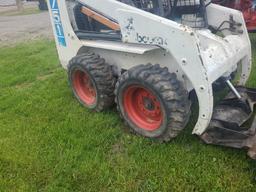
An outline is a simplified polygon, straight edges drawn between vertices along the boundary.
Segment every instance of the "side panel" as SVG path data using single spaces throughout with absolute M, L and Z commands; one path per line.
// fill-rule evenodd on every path
M 66 68 L 69 60 L 76 55 L 79 49 L 82 45 L 80 41 L 76 36 L 70 23 L 70 22 L 67 11 L 66 4 L 64 0 L 47 0 L 50 16 L 51 21 L 55 38 L 56 45 L 60 61 L 63 67 Z
M 230 65 L 234 64 L 235 60 L 237 63 L 237 60 L 241 60 L 242 64 L 242 71 L 239 84 L 241 85 L 245 85 L 245 84 L 248 79 L 251 72 L 252 64 L 252 55 L 251 44 L 246 25 L 242 12 L 232 9 L 214 4 L 211 4 L 207 7 L 208 21 L 211 26 L 218 28 L 221 25 L 223 21 L 230 21 L 231 16 L 234 20 L 242 25 L 240 29 L 244 32 L 238 35 L 237 33 L 235 38 L 233 37 L 232 36 L 232 32 L 226 30 L 222 31 L 225 36 L 231 36 L 230 38 L 226 38 L 225 41 L 230 42 L 230 44 L 228 48 L 231 50 L 233 49 L 237 50 L 241 49 L 242 48 L 245 54 L 241 54 L 239 50 L 233 56 L 231 56 L 235 58 L 230 58 L 229 65 Z M 229 27 L 229 23 L 225 22 L 222 28 L 226 28 Z M 238 40 L 238 44 L 235 42 Z M 232 41 L 232 37 L 234 40 L 235 41 Z

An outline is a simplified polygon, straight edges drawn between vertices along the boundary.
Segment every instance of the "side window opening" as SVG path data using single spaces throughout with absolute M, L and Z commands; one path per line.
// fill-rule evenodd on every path
M 104 20 L 99 20 L 101 21 L 100 23 L 97 19 L 88 16 L 92 10 L 86 7 L 80 3 L 76 1 L 69 0 L 65 0 L 68 8 L 69 17 L 71 21 L 71 24 L 75 32 L 79 39 L 90 39 L 92 40 L 97 39 L 108 40 L 117 41 L 121 41 L 121 34 L 119 28 L 115 27 L 110 28 L 109 26 L 114 26 L 110 24 L 115 23 L 110 20 L 107 26 L 105 22 L 104 24 Z M 102 18 L 106 18 L 104 17 L 102 16 Z M 106 20 L 108 20 L 107 17 Z

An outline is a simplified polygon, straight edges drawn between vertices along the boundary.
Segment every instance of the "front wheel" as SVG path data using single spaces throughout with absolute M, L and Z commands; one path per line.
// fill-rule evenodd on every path
M 153 65 L 150 64 L 146 65 L 141 65 L 133 68 L 123 74 L 120 78 L 116 86 L 116 91 L 115 89 L 117 107 L 125 121 L 134 132 L 145 137 L 153 138 L 162 141 L 168 141 L 177 136 L 184 128 L 189 120 L 190 112 L 190 102 L 188 98 L 188 93 L 181 82 L 177 80 L 176 74 L 169 73 L 167 68 L 162 68 L 158 65 Z

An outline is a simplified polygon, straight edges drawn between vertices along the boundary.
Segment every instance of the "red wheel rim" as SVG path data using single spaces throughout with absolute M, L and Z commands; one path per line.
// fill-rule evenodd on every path
M 89 105 L 93 105 L 96 101 L 96 90 L 90 77 L 87 73 L 83 71 L 78 70 L 74 72 L 73 79 L 73 86 L 75 90 L 75 91 L 79 97 L 85 104 Z
M 123 98 L 124 109 L 126 113 L 128 116 L 136 126 L 147 131 L 154 131 L 160 128 L 161 125 L 163 120 L 163 117 L 161 109 L 161 105 L 156 96 L 150 91 L 142 87 L 138 86 L 129 86 L 124 93 Z

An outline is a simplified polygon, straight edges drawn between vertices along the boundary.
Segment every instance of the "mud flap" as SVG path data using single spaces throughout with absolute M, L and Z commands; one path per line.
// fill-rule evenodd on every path
M 243 98 L 239 99 L 231 92 L 215 107 L 212 119 L 208 128 L 200 137 L 205 143 L 210 144 L 219 145 L 236 148 L 244 148 L 248 150 L 248 156 L 255 160 L 256 160 L 256 119 L 254 116 L 254 106 L 256 103 L 256 89 L 247 88 L 243 87 L 236 87 L 237 90 L 242 97 Z

